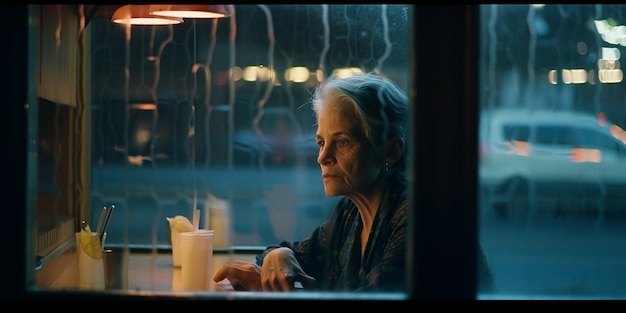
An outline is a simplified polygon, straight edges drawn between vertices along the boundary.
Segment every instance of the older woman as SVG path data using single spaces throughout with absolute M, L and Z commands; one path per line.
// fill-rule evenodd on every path
M 316 228 L 308 238 L 294 242 L 284 241 L 277 245 L 270 246 L 258 256 L 256 264 L 240 261 L 230 261 L 215 273 L 214 281 L 218 282 L 227 278 L 236 289 L 274 291 L 293 291 L 296 280 L 305 288 L 326 291 L 405 291 L 408 203 L 406 170 L 407 156 L 408 98 L 392 81 L 374 74 L 357 74 L 346 78 L 331 76 L 318 87 L 312 100 L 312 106 L 317 118 L 316 140 L 319 147 L 318 162 L 320 166 L 326 196 L 342 196 L 328 219 Z
M 319 146 L 318 162 L 321 168 L 325 193 L 329 196 L 343 196 L 327 220 L 313 231 L 309 238 L 294 242 L 283 241 L 278 245 L 268 247 L 265 252 L 257 256 L 257 264 L 233 260 L 215 273 L 214 280 L 218 282 L 226 278 L 235 286 L 248 290 L 287 291 L 294 289 L 294 281 L 299 281 L 304 288 L 314 288 L 318 290 L 353 291 L 364 290 L 404 290 L 404 276 L 406 257 L 406 219 L 408 211 L 407 180 L 405 175 L 408 102 L 406 95 L 391 81 L 375 74 L 359 74 L 346 78 L 330 77 L 319 86 L 312 100 L 312 106 L 317 118 L 316 140 Z

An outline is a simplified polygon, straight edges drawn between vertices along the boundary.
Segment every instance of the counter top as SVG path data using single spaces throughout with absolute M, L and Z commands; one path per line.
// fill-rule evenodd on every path
M 128 273 L 128 290 L 137 291 L 162 292 L 172 291 L 173 292 L 181 291 L 181 271 L 180 267 L 173 267 L 173 262 L 171 253 L 166 253 L 157 251 L 147 252 L 131 252 L 129 256 Z M 59 274 L 55 278 L 47 279 L 38 279 L 38 287 L 43 289 L 62 290 L 74 290 L 78 289 L 78 284 L 76 254 L 76 250 L 72 248 L 55 260 L 57 264 L 50 264 L 55 267 Z M 213 258 L 213 272 L 217 271 L 226 261 L 235 259 L 254 262 L 255 258 L 255 254 L 250 253 L 225 253 L 214 253 Z M 226 281 L 211 286 L 209 291 L 216 290 L 232 290 L 230 284 Z
M 173 267 L 171 251 L 131 252 L 129 257 L 128 280 L 128 289 L 123 291 L 113 290 L 107 290 L 105 296 L 119 296 L 123 298 L 127 297 L 142 296 L 139 298 L 175 300 L 181 299 L 262 300 L 308 300 L 313 299 L 336 300 L 394 300 L 406 300 L 406 295 L 402 293 L 348 293 L 304 291 L 286 293 L 280 292 L 258 292 L 234 291 L 228 281 L 211 285 L 209 291 L 201 292 L 189 292 L 181 291 L 181 269 Z M 76 291 L 83 292 L 78 287 L 76 252 L 74 246 L 46 265 L 46 269 L 37 272 L 36 283 L 37 288 L 45 292 L 43 296 L 54 298 Z M 213 272 L 217 271 L 227 260 L 240 260 L 253 262 L 258 251 L 241 249 L 234 252 L 219 251 L 213 255 Z M 81 299 L 92 298 L 103 300 L 102 293 L 81 294 Z

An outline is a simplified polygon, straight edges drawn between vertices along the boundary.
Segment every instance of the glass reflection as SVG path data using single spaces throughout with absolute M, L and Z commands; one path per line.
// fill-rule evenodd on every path
M 232 7 L 232 17 L 224 19 L 193 19 L 179 25 L 154 27 L 124 27 L 105 20 L 93 20 L 89 26 L 91 45 L 92 131 L 92 209 L 114 202 L 126 217 L 112 222 L 108 242 L 135 245 L 161 246 L 170 244 L 164 217 L 178 215 L 190 216 L 194 208 L 201 209 L 206 228 L 212 214 L 209 198 L 214 197 L 226 203 L 232 245 L 266 245 L 286 236 L 290 238 L 306 233 L 326 217 L 334 202 L 323 194 L 317 163 L 312 112 L 303 107 L 320 76 L 325 77 L 336 69 L 354 67 L 361 71 L 376 71 L 394 78 L 406 89 L 408 82 L 407 61 L 408 16 L 406 6 L 388 5 L 238 5 Z
M 622 266 L 625 260 L 626 174 L 626 148 L 623 129 L 626 122 L 622 100 L 624 96 L 620 57 L 623 47 L 614 35 L 626 21 L 624 5 L 481 5 L 481 108 L 479 136 L 480 171 L 480 238 L 492 268 L 498 291 L 480 297 L 501 299 L 624 298 L 626 288 Z

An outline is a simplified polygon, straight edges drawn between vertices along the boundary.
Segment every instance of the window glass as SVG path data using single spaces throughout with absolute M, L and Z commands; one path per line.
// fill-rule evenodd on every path
M 90 224 L 95 225 L 102 207 L 113 204 L 117 208 L 108 227 L 107 243 L 149 248 L 169 248 L 170 241 L 167 217 L 182 215 L 191 220 L 195 208 L 200 210 L 200 228 L 216 229 L 216 247 L 245 246 L 264 246 L 282 241 L 302 238 L 327 217 L 337 200 L 324 194 L 317 157 L 314 117 L 308 101 L 319 80 L 334 72 L 376 72 L 391 78 L 408 93 L 409 79 L 409 7 L 405 5 L 233 5 L 231 17 L 223 19 L 186 19 L 183 24 L 164 26 L 133 26 L 129 29 L 109 20 L 115 6 L 101 6 L 87 27 L 89 33 L 91 133 L 90 148 L 91 157 Z
M 621 57 L 625 44 L 623 35 L 626 23 L 626 5 L 480 5 L 480 148 L 479 179 L 480 241 L 492 269 L 496 287 L 496 292 L 480 294 L 478 298 L 497 299 L 569 299 L 613 299 L 626 297 L 626 274 L 623 269 L 626 259 L 626 159 L 623 152 L 626 147 L 626 113 L 623 100 L 625 95 Z
M 346 76 L 358 72 L 372 72 L 388 78 L 409 95 L 411 6 L 396 4 L 223 5 L 230 15 L 225 18 L 187 18 L 175 25 L 129 25 L 114 23 L 112 18 L 123 5 L 87 4 L 67 5 L 29 5 L 29 58 L 28 115 L 28 165 L 27 268 L 34 262 L 35 272 L 28 271 L 27 286 L 38 290 L 65 291 L 100 289 L 81 286 L 77 268 L 87 268 L 78 262 L 74 249 L 80 229 L 102 230 L 105 249 L 130 248 L 133 259 L 127 265 L 142 269 L 131 274 L 139 279 L 128 283 L 128 291 L 180 291 L 180 269 L 170 261 L 171 235 L 168 218 L 185 217 L 191 222 L 199 211 L 199 228 L 214 230 L 213 247 L 218 265 L 231 257 L 253 262 L 255 255 L 269 245 L 304 239 L 327 218 L 339 199 L 324 194 L 315 133 L 315 118 L 310 102 L 318 84 L 332 74 Z M 381 293 L 385 299 L 402 299 L 403 292 Z M 152 8 L 169 5 L 131 5 L 145 13 Z M 103 208 L 112 213 L 108 221 L 101 225 Z M 154 262 L 167 259 L 166 266 Z M 332 298 L 338 293 L 320 296 Z

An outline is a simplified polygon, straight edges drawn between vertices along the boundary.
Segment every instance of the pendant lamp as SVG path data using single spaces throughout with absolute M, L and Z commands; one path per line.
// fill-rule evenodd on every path
M 179 18 L 225 18 L 231 16 L 227 5 L 212 5 L 190 4 L 160 4 L 158 5 L 150 5 L 150 10 L 152 15 Z
M 183 18 L 160 16 L 150 14 L 150 9 L 151 5 L 124 5 L 116 10 L 113 15 L 111 21 L 120 24 L 143 25 L 171 25 L 183 23 Z

